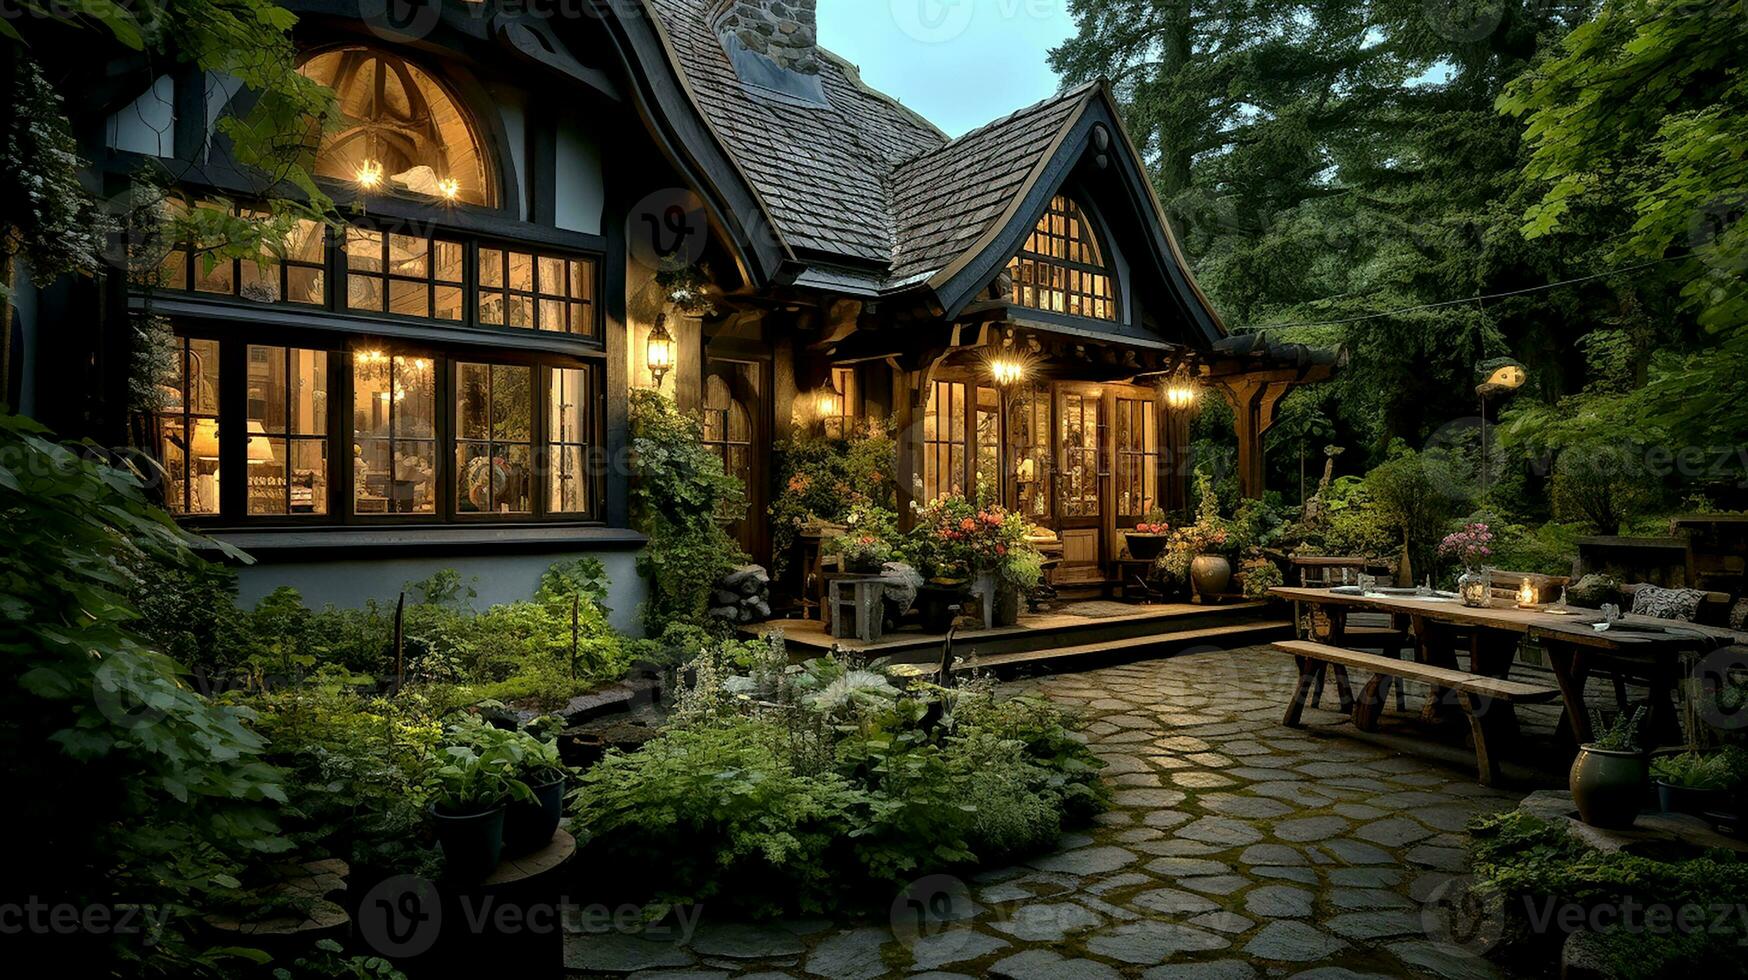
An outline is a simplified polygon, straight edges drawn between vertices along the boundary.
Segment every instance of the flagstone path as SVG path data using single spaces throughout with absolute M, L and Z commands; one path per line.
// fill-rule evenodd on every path
M 1090 744 L 1107 765 L 1114 805 L 1094 826 L 1065 835 L 1055 852 L 962 881 L 939 875 L 916 884 L 894 907 L 933 910 L 920 922 L 901 914 L 856 922 L 796 921 L 755 925 L 713 921 L 706 909 L 690 942 L 611 933 L 567 937 L 567 966 L 575 976 L 632 974 L 642 980 L 670 977 L 782 977 L 866 980 L 888 976 L 996 976 L 1025 980 L 1218 980 L 1430 976 L 1479 980 L 1500 975 L 1486 961 L 1445 943 L 1422 911 L 1465 867 L 1463 827 L 1476 815 L 1514 808 L 1524 793 L 1482 789 L 1467 769 L 1355 740 L 1331 711 L 1307 710 L 1308 730 L 1288 730 L 1278 723 L 1296 671 L 1286 658 L 1255 649 L 1204 653 L 1013 683 L 1083 712 Z

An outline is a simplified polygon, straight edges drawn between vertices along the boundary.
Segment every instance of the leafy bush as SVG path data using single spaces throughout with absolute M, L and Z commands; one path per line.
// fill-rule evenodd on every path
M 701 421 L 681 413 L 673 401 L 657 391 L 642 389 L 631 392 L 630 407 L 635 476 L 631 493 L 633 524 L 650 539 L 638 562 L 639 571 L 649 579 L 650 597 L 643 611 L 646 633 L 657 636 L 670 622 L 708 626 L 711 589 L 727 570 L 748 560 L 723 527 L 718 517 L 741 506 L 746 492 L 738 481 L 724 472 L 722 460 L 704 445 Z
M 1718 752 L 1709 754 L 1690 752 L 1659 758 L 1652 764 L 1651 773 L 1654 780 L 1680 787 L 1705 790 L 1724 790 L 1739 787 L 1748 777 L 1748 752 L 1736 746 L 1729 746 Z
M 827 910 L 855 895 L 938 870 L 1035 849 L 1056 839 L 1065 820 L 1084 819 L 1105 805 L 1096 760 L 1047 701 L 999 698 L 981 681 L 951 691 L 918 682 L 903 690 L 892 676 L 827 658 L 790 668 L 780 640 L 706 647 L 687 667 L 697 682 L 683 692 L 668 728 L 634 754 L 614 753 L 583 777 L 573 812 L 592 879 L 644 891 L 635 898 L 731 901 L 750 911 Z
M 1460 485 L 1451 465 L 1442 455 L 1430 452 L 1422 454 L 1397 446 L 1388 460 L 1370 472 L 1365 479 L 1366 492 L 1381 523 L 1396 535 L 1399 548 L 1409 560 L 1413 569 L 1431 568 L 1435 549 L 1455 514 L 1455 502 L 1450 495 L 1452 488 Z
M 773 575 L 780 578 L 785 574 L 798 533 L 806 522 L 815 518 L 835 524 L 848 524 L 853 507 L 873 507 L 895 516 L 897 512 L 897 448 L 889 430 L 871 425 L 840 437 L 814 435 L 778 443 L 775 448 L 776 493 L 769 509 L 773 549 Z
M 1655 479 L 1644 466 L 1645 450 L 1630 443 L 1590 441 L 1569 446 L 1561 452 L 1556 463 L 1552 483 L 1552 491 L 1555 517 L 1561 520 L 1585 525 L 1599 534 L 1618 534 L 1623 524 L 1644 513 L 1656 500 Z
M 164 513 L 148 504 L 138 475 L 102 461 L 95 447 L 59 445 L 34 421 L 0 412 L 0 584 L 0 646 L 6 650 L 0 748 L 18 788 L 5 809 L 7 839 L 26 843 L 10 856 L 7 879 L 21 894 L 78 907 L 135 904 L 168 912 L 167 932 L 142 946 L 145 936 L 116 933 L 56 945 L 56 969 L 74 976 L 149 973 L 189 975 L 208 971 L 213 958 L 190 944 L 182 923 L 235 889 L 247 864 L 288 847 L 273 819 L 272 804 L 285 802 L 284 774 L 263 760 L 263 742 L 247 725 L 247 713 L 211 703 L 182 684 L 182 668 L 140 631 L 139 609 L 128 600 L 143 586 L 136 569 L 158 565 L 197 581 L 203 574 L 185 533 Z
M 1604 949 L 1623 950 L 1624 941 L 1635 951 L 1613 962 L 1622 977 L 1670 976 L 1677 969 L 1710 967 L 1713 972 L 1696 975 L 1733 975 L 1739 971 L 1741 928 L 1732 915 L 1723 930 L 1712 930 L 1715 909 L 1740 907 L 1748 898 L 1748 860 L 1723 850 L 1680 860 L 1664 860 L 1624 851 L 1604 852 L 1593 848 L 1565 829 L 1517 810 L 1480 819 L 1470 826 L 1472 867 L 1478 888 L 1504 902 L 1506 934 L 1493 955 L 1524 961 L 1532 971 L 1555 960 L 1565 936 L 1557 929 L 1564 916 L 1535 928 L 1534 922 L 1550 909 L 1568 904 L 1586 909 L 1604 906 L 1618 910 L 1630 899 L 1642 912 L 1650 902 L 1675 910 L 1690 906 L 1701 910 L 1704 927 L 1696 933 L 1659 935 L 1639 929 L 1626 936 L 1604 932 Z M 1614 914 L 1599 921 L 1620 921 Z
M 1536 528 L 1517 524 L 1494 525 L 1495 536 L 1493 564 L 1508 570 L 1542 575 L 1567 576 L 1572 573 L 1577 554 L 1577 529 L 1572 525 L 1549 523 Z

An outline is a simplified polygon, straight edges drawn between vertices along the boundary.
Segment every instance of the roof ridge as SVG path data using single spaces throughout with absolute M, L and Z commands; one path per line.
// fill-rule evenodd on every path
M 933 122 L 892 95 L 870 86 L 862 77 L 859 66 L 833 51 L 822 46 L 816 49 L 823 58 L 837 64 L 847 81 L 858 90 L 898 110 L 922 128 L 940 137 L 943 142 L 951 142 L 951 138 Z
M 1031 105 L 1018 109 L 948 141 L 943 144 L 898 162 L 897 168 L 902 169 L 935 154 L 949 150 L 1019 119 L 1079 98 L 1083 98 L 1104 85 L 1103 78 L 1078 85 L 1071 89 L 1064 89 L 1049 97 Z

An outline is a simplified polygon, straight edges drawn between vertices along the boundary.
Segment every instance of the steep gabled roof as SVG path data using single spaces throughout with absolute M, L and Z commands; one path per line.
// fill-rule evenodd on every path
M 928 279 L 975 245 L 1021 195 L 1040 163 L 1053 151 L 1067 125 L 1098 86 L 1092 83 L 1061 94 L 988 125 L 902 163 L 891 176 L 896 230 L 890 274 L 892 286 L 902 286 Z
M 666 35 L 700 110 L 755 186 L 779 235 L 794 249 L 817 252 L 849 261 L 885 266 L 891 262 L 893 233 L 887 179 L 898 163 L 948 142 L 940 131 L 894 101 L 867 88 L 852 67 L 833 57 L 822 58 L 821 77 L 828 103 L 824 106 L 768 90 L 751 91 L 738 77 L 715 31 L 708 25 L 709 0 L 646 0 L 659 13 Z
M 1201 294 L 1169 229 L 1138 153 L 1124 131 L 1107 86 L 1097 82 L 1077 87 L 953 140 L 896 101 L 865 86 L 853 66 L 822 50 L 819 80 L 824 102 L 745 83 L 708 19 L 714 0 L 640 0 L 651 11 L 676 75 L 704 122 L 744 177 L 787 255 L 806 266 L 795 282 L 876 295 L 925 288 L 938 308 L 961 309 L 1003 267 L 1095 132 L 1119 133 L 1099 167 L 1111 166 L 1125 187 L 1126 204 L 1147 227 L 1145 247 L 1185 315 L 1209 343 L 1225 331 Z

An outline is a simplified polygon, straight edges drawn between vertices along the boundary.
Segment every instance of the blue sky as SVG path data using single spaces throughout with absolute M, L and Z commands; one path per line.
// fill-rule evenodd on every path
M 1067 0 L 819 0 L 819 28 L 822 45 L 860 67 L 867 84 L 895 97 L 954 136 L 1050 96 L 1058 87 L 1058 80 L 1047 64 L 1048 51 L 1075 32 Z

